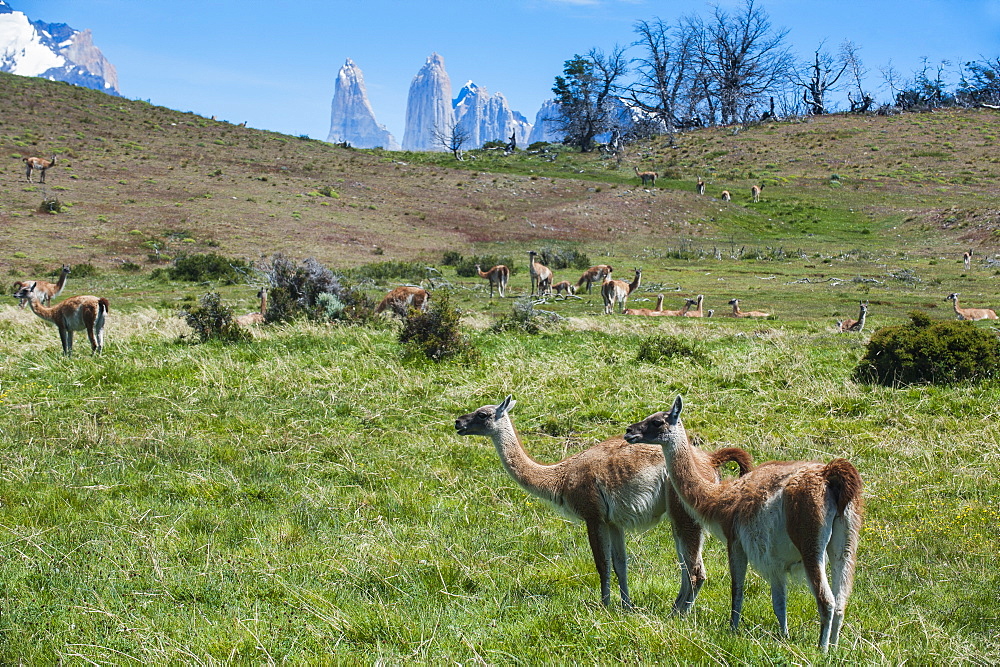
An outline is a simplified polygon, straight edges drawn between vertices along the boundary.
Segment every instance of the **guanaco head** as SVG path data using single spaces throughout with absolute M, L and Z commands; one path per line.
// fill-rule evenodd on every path
M 455 428 L 459 435 L 476 435 L 489 436 L 496 432 L 498 423 L 504 419 L 517 402 L 509 394 L 506 399 L 498 405 L 489 405 L 483 406 L 472 412 L 457 418 L 455 422 Z
M 951 293 L 944 299 L 947 300 L 956 301 L 956 303 L 959 296 L 959 293 Z
M 714 314 L 714 309 L 709 309 L 706 313 L 706 317 L 709 318 L 711 318 Z
M 731 299 L 728 303 L 732 306 L 738 306 L 739 304 L 739 300 L 734 298 L 735 299 Z
M 642 421 L 628 426 L 624 438 L 628 443 L 644 443 L 672 447 L 682 438 L 686 443 L 687 436 L 679 416 L 683 406 L 682 398 L 678 395 L 669 411 L 654 413 Z
M 27 302 L 26 298 L 20 296 L 21 289 L 27 284 L 22 281 L 14 281 L 12 288 L 12 296 L 17 299 L 18 299 L 20 308 L 24 308 L 26 306 Z
M 25 283 L 18 281 L 15 285 L 15 287 L 20 286 L 13 296 L 21 301 L 22 308 L 28 300 L 35 297 L 33 293 L 38 282 L 32 281 L 34 282 Z

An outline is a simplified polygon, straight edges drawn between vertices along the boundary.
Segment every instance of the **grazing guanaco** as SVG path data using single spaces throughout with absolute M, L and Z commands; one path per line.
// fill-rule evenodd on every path
M 611 315 L 614 311 L 614 304 L 619 302 L 622 313 L 626 308 L 626 303 L 629 295 L 639 287 L 641 283 L 641 269 L 635 268 L 635 276 L 631 284 L 624 281 L 607 278 L 602 285 L 602 294 L 605 310 L 605 314 Z
M 722 200 L 727 202 L 731 201 L 731 195 L 729 191 L 725 190 L 721 192 L 721 196 Z
M 613 271 L 612 265 L 597 265 L 591 267 L 582 274 L 576 286 L 578 290 L 585 282 L 588 295 L 591 293 L 592 284 L 596 283 L 600 284 L 610 276 Z
M 849 319 L 838 321 L 837 326 L 838 332 L 844 333 L 847 332 L 859 332 L 863 331 L 865 324 L 869 305 L 867 301 L 859 301 L 860 306 L 858 319 L 855 320 Z
M 618 581 L 623 607 L 632 608 L 627 581 L 627 558 L 624 535 L 628 530 L 644 530 L 657 524 L 666 513 L 673 528 L 675 545 L 681 564 L 681 589 L 673 605 L 677 613 L 689 612 L 705 579 L 705 572 L 701 553 L 704 537 L 703 531 L 681 504 L 666 477 L 662 448 L 653 446 L 629 444 L 620 437 L 608 439 L 557 463 L 540 464 L 528 455 L 510 418 L 510 412 L 517 403 L 509 396 L 499 405 L 486 405 L 455 420 L 458 435 L 491 437 L 505 470 L 524 490 L 548 503 L 565 515 L 585 524 L 596 568 L 600 578 L 602 604 L 610 605 L 610 578 L 612 568 Z M 711 453 L 699 451 L 698 457 L 710 481 L 720 480 L 718 468 L 725 463 L 735 462 L 743 475 L 752 468 L 752 460 L 743 449 L 727 448 Z
M 74 332 L 86 330 L 92 346 L 92 353 L 97 354 L 102 353 L 104 342 L 104 328 L 109 307 L 108 298 L 91 296 L 73 296 L 52 307 L 47 307 L 42 304 L 39 296 L 34 293 L 34 282 L 20 289 L 16 297 L 27 299 L 30 308 L 37 316 L 54 325 L 58 328 L 64 354 L 71 357 Z
M 741 318 L 761 318 L 770 317 L 770 313 L 759 311 L 742 311 L 739 306 L 739 299 L 733 299 L 728 302 L 733 308 L 732 317 Z
M 45 183 L 45 178 L 46 170 L 56 164 L 56 156 L 52 156 L 52 158 L 48 160 L 36 157 L 25 157 L 21 159 L 25 164 L 26 178 L 28 182 L 31 182 L 31 175 L 33 171 L 39 171 L 39 183 Z
M 529 273 L 531 281 L 531 295 L 537 294 L 540 295 L 552 293 L 552 287 L 553 273 L 549 268 L 537 262 L 537 251 L 528 251 L 529 257 Z
M 700 318 L 704 317 L 703 307 L 704 295 L 699 295 L 694 299 L 689 299 L 687 303 L 687 309 L 683 316 Z M 696 308 L 692 310 L 689 306 L 696 305 Z
M 257 296 L 260 300 L 259 310 L 256 312 L 249 313 L 235 317 L 234 320 L 239 326 L 247 327 L 264 323 L 267 310 L 267 289 L 263 287 L 258 291 Z
M 376 315 L 388 310 L 402 317 L 406 316 L 408 311 L 411 307 L 420 311 L 426 311 L 429 304 L 430 294 L 422 288 L 413 286 L 399 286 L 390 291 L 377 306 L 375 310 Z
M 960 308 L 958 302 L 959 293 L 951 293 L 945 299 L 953 301 L 954 310 L 959 320 L 969 320 L 974 321 L 988 319 L 992 320 L 999 319 L 996 313 L 993 309 Z
M 702 452 L 690 442 L 680 417 L 683 403 L 679 395 L 668 412 L 658 412 L 628 427 L 624 439 L 629 443 L 661 444 L 670 481 L 685 508 L 715 536 L 726 544 L 731 578 L 731 627 L 735 632 L 741 619 L 747 565 L 752 564 L 770 585 L 772 604 L 782 635 L 787 636 L 786 599 L 787 576 L 803 570 L 815 598 L 821 621 L 819 648 L 826 652 L 828 646 L 837 644 L 853 582 L 863 509 L 861 478 L 856 468 L 845 459 L 835 459 L 829 463 L 802 461 L 767 462 L 736 479 L 711 480 L 713 470 L 705 465 Z M 828 581 L 826 570 L 827 558 L 831 565 L 832 582 Z
M 752 201 L 755 203 L 759 203 L 761 192 L 765 184 L 761 184 L 759 185 L 753 185 L 751 188 Z
M 567 297 L 576 294 L 576 288 L 569 280 L 563 280 L 553 286 L 554 292 L 558 295 L 565 291 Z
M 640 172 L 637 166 L 634 166 L 635 173 L 641 180 L 642 186 L 655 186 L 655 182 L 658 176 L 658 173 L 654 171 L 646 171 Z
M 507 285 L 509 280 L 510 270 L 506 265 L 495 265 L 487 271 L 483 272 L 480 265 L 476 263 L 475 267 L 479 276 L 488 280 L 490 287 L 490 298 L 493 299 L 494 286 L 496 286 L 500 298 L 504 298 Z
M 43 305 L 47 306 L 51 305 L 51 300 L 60 294 L 63 290 L 66 284 L 68 275 L 72 271 L 68 265 L 63 265 L 60 272 L 60 276 L 58 282 L 54 284 L 43 280 L 31 281 L 15 281 L 13 286 L 15 294 L 24 287 L 33 283 L 34 285 L 33 291 Z M 19 304 L 23 309 L 27 304 L 27 298 L 19 298 Z

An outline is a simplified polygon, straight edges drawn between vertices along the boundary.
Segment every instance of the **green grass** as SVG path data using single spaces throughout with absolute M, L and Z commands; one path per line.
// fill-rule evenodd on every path
M 359 151 L 246 128 L 43 80 L 0 74 L 0 97 L 8 111 L 0 128 L 0 148 L 11 157 L 59 152 L 61 166 L 47 175 L 65 208 L 58 216 L 35 213 L 45 188 L 19 184 L 1 204 L 0 267 L 9 280 L 48 277 L 65 262 L 75 267 L 65 294 L 97 294 L 112 299 L 105 356 L 93 359 L 79 334 L 73 360 L 61 357 L 56 331 L 7 301 L 0 313 L 0 663 L 354 662 L 897 664 L 1000 662 L 997 630 L 998 385 L 884 389 L 850 381 L 869 330 L 906 321 L 911 309 L 951 318 L 944 295 L 958 291 L 966 307 L 995 307 L 997 273 L 980 260 L 995 254 L 996 114 L 982 110 L 875 118 L 843 115 L 742 128 L 711 128 L 633 145 L 623 162 L 562 150 L 552 163 L 540 155 L 473 152 L 460 164 L 447 155 Z M 778 639 L 766 585 L 751 574 L 741 632 L 728 633 L 729 590 L 724 549 L 711 540 L 705 557 L 710 576 L 691 618 L 669 617 L 679 583 L 672 539 L 665 525 L 628 539 L 634 613 L 602 608 L 585 532 L 521 491 L 505 474 L 490 442 L 454 435 L 454 417 L 512 393 L 518 400 L 514 418 L 533 457 L 554 462 L 685 396 L 688 425 L 715 446 L 742 445 L 758 460 L 847 456 L 863 473 L 867 509 L 856 584 L 839 650 L 825 658 L 816 651 L 817 612 L 803 585 L 789 599 L 790 640 Z M 217 290 L 237 313 L 257 311 L 256 287 L 152 281 L 149 270 L 187 252 L 257 259 L 279 250 L 296 259 L 312 256 L 341 273 L 372 278 L 365 288 L 376 299 L 400 281 L 392 267 L 436 267 L 434 290 L 447 290 L 479 355 L 442 365 L 405 355 L 394 324 L 263 326 L 249 343 L 195 345 L 176 311 Z M 625 277 L 641 266 L 644 284 L 628 305 L 650 308 L 661 291 L 670 310 L 700 293 L 720 317 L 735 296 L 743 308 L 773 312 L 768 321 L 604 317 L 599 294 L 538 304 L 536 310 L 562 318 L 539 335 L 488 333 L 495 316 L 509 313 L 514 299 L 488 300 L 488 284 L 441 265 L 445 251 L 516 258 L 511 296 L 528 293 L 527 249 L 577 249 Z M 834 321 L 856 315 L 859 299 L 871 303 L 865 336 L 833 334 Z M 655 188 L 639 188 L 632 169 L 635 164 L 661 171 Z M 759 204 L 749 202 L 750 184 L 767 183 Z M 974 270 L 963 272 L 961 253 L 976 250 Z M 555 280 L 577 280 L 581 270 L 557 270 Z M 698 176 L 707 180 L 708 197 L 693 193 Z
M 622 429 L 683 393 L 690 407 L 688 425 L 713 443 L 745 446 L 757 460 L 846 456 L 863 472 L 868 515 L 861 541 L 858 578 L 840 647 L 829 660 L 848 664 L 997 660 L 995 545 L 998 431 L 993 425 L 998 386 L 890 390 L 854 385 L 848 378 L 862 351 L 862 340 L 804 321 L 647 321 L 576 316 L 538 336 L 487 333 L 476 315 L 466 327 L 482 354 L 475 366 L 405 360 L 392 327 L 267 326 L 245 346 L 179 343 L 180 320 L 127 302 L 112 314 L 105 357 L 60 357 L 55 332 L 14 307 L 0 308 L 0 514 L 1 660 L 5 662 L 261 662 L 265 661 L 424 662 L 819 662 L 817 613 L 803 584 L 796 588 L 789 605 L 790 640 L 778 639 L 765 583 L 751 574 L 741 633 L 728 633 L 728 581 L 723 547 L 711 540 L 705 556 L 710 576 L 691 618 L 668 616 L 679 583 L 671 536 L 665 525 L 629 539 L 634 613 L 603 609 L 584 531 L 521 491 L 505 474 L 489 441 L 455 436 L 453 418 L 512 392 L 519 401 L 514 417 L 531 454 L 551 462 Z M 672 335 L 697 345 L 705 357 L 652 364 L 635 360 L 642 340 L 651 333 Z

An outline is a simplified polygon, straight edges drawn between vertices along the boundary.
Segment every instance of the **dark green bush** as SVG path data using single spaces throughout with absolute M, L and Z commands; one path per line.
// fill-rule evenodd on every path
M 202 343 L 212 339 L 228 342 L 240 342 L 248 340 L 252 337 L 249 332 L 237 325 L 233 319 L 232 309 L 222 301 L 221 296 L 217 293 L 207 293 L 201 297 L 199 305 L 180 313 Z
M 425 313 L 412 308 L 404 320 L 403 327 L 399 335 L 399 342 L 408 347 L 412 353 L 421 354 L 431 360 L 438 361 L 452 357 L 464 357 L 471 360 L 477 356 L 476 351 L 460 331 L 460 312 L 450 305 L 447 292 L 440 291 L 435 293 L 430 306 Z
M 63 208 L 61 202 L 56 197 L 46 196 L 42 201 L 38 208 L 38 213 L 53 214 L 61 213 Z
M 400 280 L 406 282 L 418 283 L 427 278 L 429 273 L 427 263 L 388 261 L 368 264 L 344 271 L 346 275 L 357 280 L 369 279 L 378 282 L 383 282 L 391 280 Z
M 370 299 L 359 290 L 345 285 L 342 279 L 317 261 L 311 258 L 297 264 L 280 254 L 275 254 L 268 264 L 258 269 L 266 277 L 269 287 L 267 312 L 264 319 L 269 322 L 289 321 L 302 317 L 318 321 L 340 320 L 365 320 L 370 318 L 375 306 Z
M 545 326 L 561 319 L 558 315 L 551 313 L 542 313 L 536 310 L 533 301 L 527 297 L 515 300 L 510 313 L 497 317 L 489 330 L 493 333 L 501 333 L 513 331 L 534 334 L 540 333 Z
M 250 264 L 244 260 L 227 258 L 215 253 L 196 254 L 178 258 L 168 272 L 169 277 L 173 280 L 181 280 L 195 282 L 217 281 L 226 284 L 234 284 L 240 282 L 251 268 Z
M 974 323 L 967 321 L 932 321 L 925 312 L 910 312 L 911 323 L 905 325 L 885 327 L 876 331 L 869 342 L 865 353 L 854 372 L 854 379 L 859 382 L 893 386 L 924 383 L 937 384 L 950 384 L 965 381 L 976 382 L 996 377 L 1000 366 L 1000 342 L 995 333 L 977 328 Z
M 72 266 L 70 276 L 75 279 L 94 277 L 100 275 L 99 271 L 96 267 L 89 263 L 80 263 Z M 58 270 L 52 274 L 53 275 L 58 275 Z
M 444 252 L 442 260 L 442 265 L 449 266 L 454 266 L 462 261 L 462 257 L 461 253 L 453 250 L 449 250 Z
M 512 276 L 516 275 L 520 265 L 516 263 L 515 259 L 511 257 L 504 257 L 493 255 L 475 255 L 467 258 L 460 258 L 454 265 L 456 268 L 456 274 L 461 277 L 477 277 L 476 267 L 477 263 L 484 271 L 488 271 L 492 267 L 500 264 L 505 265 L 509 268 Z M 527 256 L 525 256 L 524 264 L 527 265 Z
M 656 334 L 641 339 L 637 351 L 636 360 L 642 362 L 659 363 L 680 357 L 687 358 L 699 363 L 707 360 L 707 355 L 701 345 L 696 342 L 686 340 L 680 337 L 664 334 Z
M 540 262 L 549 268 L 555 270 L 572 268 L 584 270 L 591 266 L 591 260 L 586 254 L 578 250 L 571 248 L 563 248 L 545 247 L 540 252 Z

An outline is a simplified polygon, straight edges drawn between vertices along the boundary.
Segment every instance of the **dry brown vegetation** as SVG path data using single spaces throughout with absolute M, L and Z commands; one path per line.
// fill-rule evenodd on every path
M 128 261 L 145 266 L 179 254 L 210 251 L 251 258 L 280 251 L 295 257 L 309 256 L 340 266 L 392 259 L 438 258 L 445 248 L 466 252 L 482 242 L 576 241 L 623 256 L 685 239 L 785 237 L 798 244 L 826 209 L 840 215 L 841 230 L 871 223 L 876 232 L 889 225 L 911 225 L 942 241 L 964 240 L 991 245 L 996 228 L 993 188 L 1000 170 L 996 139 L 1000 134 L 1000 114 L 988 110 L 954 111 L 887 117 L 832 116 L 746 128 L 715 128 L 684 134 L 675 148 L 656 140 L 632 149 L 621 167 L 594 155 L 568 155 L 549 167 L 525 155 L 505 173 L 469 170 L 476 164 L 429 163 L 404 153 L 361 151 L 244 127 L 45 80 L 1 75 L 0 99 L 6 111 L 0 123 L 0 142 L 9 161 L 0 208 L 0 269 L 16 272 L 54 264 L 88 262 L 100 267 Z M 21 157 L 35 153 L 60 156 L 45 185 L 24 183 Z M 649 192 L 639 187 L 629 165 L 636 160 L 657 166 L 663 177 Z M 762 204 L 749 205 L 749 183 L 761 180 L 769 184 Z M 39 213 L 41 200 L 56 197 L 64 207 L 58 215 Z M 707 198 L 693 195 L 694 174 L 707 173 Z M 739 194 L 725 210 L 716 199 L 724 188 Z M 850 234 L 830 235 L 851 243 Z

